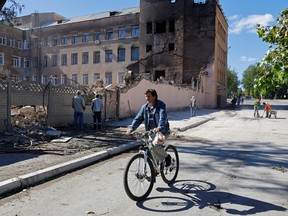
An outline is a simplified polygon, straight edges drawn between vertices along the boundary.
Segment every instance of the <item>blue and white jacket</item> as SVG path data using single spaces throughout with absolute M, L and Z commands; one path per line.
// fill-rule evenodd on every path
M 161 133 L 165 135 L 166 135 L 171 132 L 170 131 L 169 123 L 167 117 L 166 109 L 166 105 L 163 101 L 159 100 L 156 100 L 154 106 L 153 112 L 153 116 L 155 123 L 156 127 L 161 129 Z M 147 103 L 143 105 L 138 113 L 134 119 L 130 127 L 133 130 L 131 131 L 135 131 L 141 124 L 144 121 L 146 131 L 150 130 L 149 125 L 149 108 L 148 110 L 149 104 Z

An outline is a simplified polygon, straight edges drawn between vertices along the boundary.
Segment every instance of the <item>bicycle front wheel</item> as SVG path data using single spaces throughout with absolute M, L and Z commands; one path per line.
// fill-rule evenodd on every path
M 169 185 L 170 184 L 174 183 L 177 177 L 179 169 L 179 158 L 177 150 L 175 146 L 171 145 L 167 145 L 164 149 L 171 157 L 171 162 L 169 166 L 167 166 L 165 161 L 161 163 L 160 171 L 163 181 Z
M 137 201 L 141 201 L 147 198 L 151 192 L 152 189 L 155 181 L 155 174 L 152 162 L 151 162 L 150 158 L 147 158 L 147 162 L 145 165 L 144 155 L 142 154 L 136 154 L 129 161 L 125 170 L 124 177 L 124 187 L 127 194 L 132 200 Z

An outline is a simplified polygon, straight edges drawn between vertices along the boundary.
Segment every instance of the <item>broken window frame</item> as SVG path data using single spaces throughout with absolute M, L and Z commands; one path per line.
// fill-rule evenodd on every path
M 146 34 L 152 34 L 153 30 L 153 23 L 151 22 L 147 22 L 146 25 Z
M 169 43 L 168 46 L 168 50 L 171 51 L 175 51 L 175 43 Z
M 152 45 L 151 44 L 147 44 L 146 47 L 146 53 L 151 52 L 152 52 Z
M 162 21 L 156 21 L 155 24 L 155 34 L 159 34 L 166 33 L 166 20 Z
M 175 32 L 175 21 L 176 20 L 172 19 L 170 20 L 169 21 L 169 32 L 172 32 L 170 33 Z

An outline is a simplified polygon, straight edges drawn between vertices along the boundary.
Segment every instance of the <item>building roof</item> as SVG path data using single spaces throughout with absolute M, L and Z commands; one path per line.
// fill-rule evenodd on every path
M 134 7 L 132 8 L 122 9 L 111 11 L 102 12 L 80 16 L 69 18 L 64 18 L 63 20 L 59 20 L 52 23 L 46 23 L 48 24 L 41 26 L 44 27 L 60 25 L 75 23 L 87 21 L 92 20 L 100 19 L 117 16 L 122 16 L 132 14 L 136 14 L 140 12 L 140 8 L 138 7 Z

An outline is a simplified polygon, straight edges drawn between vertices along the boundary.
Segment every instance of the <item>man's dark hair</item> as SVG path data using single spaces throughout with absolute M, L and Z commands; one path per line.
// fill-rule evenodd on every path
M 158 99 L 158 97 L 157 93 L 155 89 L 147 89 L 145 93 L 146 96 L 148 93 L 151 93 L 152 96 L 156 96 L 156 99 Z

